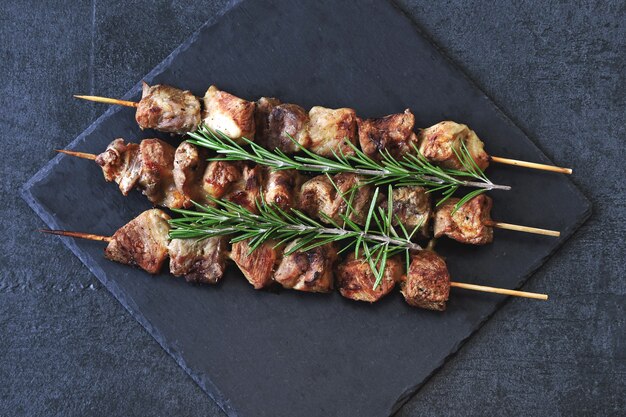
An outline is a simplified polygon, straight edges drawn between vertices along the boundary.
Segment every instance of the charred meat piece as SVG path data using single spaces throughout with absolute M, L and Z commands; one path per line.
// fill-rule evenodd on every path
M 243 167 L 240 179 L 231 186 L 230 190 L 223 198 L 240 206 L 241 206 L 254 213 L 258 213 L 257 202 L 260 202 L 261 192 L 261 188 L 264 183 L 264 179 L 265 171 L 263 167 L 259 166 L 252 168 L 245 166 Z
M 237 265 L 248 281 L 256 289 L 260 289 L 271 285 L 273 281 L 272 278 L 275 266 L 279 258 L 280 252 L 279 248 L 274 248 L 275 242 L 267 241 L 262 244 L 250 253 L 250 247 L 247 241 L 241 241 L 232 244 L 231 258 Z
M 211 161 L 208 165 L 205 171 L 202 184 L 204 193 L 217 199 L 221 198 L 229 189 L 233 184 L 240 180 L 243 166 L 239 163 L 226 161 Z
M 484 150 L 484 144 L 468 126 L 450 121 L 444 121 L 421 131 L 419 135 L 420 143 L 419 150 L 428 160 L 443 167 L 453 169 L 464 169 L 456 154 L 461 152 L 461 144 L 464 143 L 472 158 L 478 167 L 482 170 L 487 169 L 489 162 L 489 156 Z
M 129 265 L 135 265 L 152 274 L 159 272 L 168 255 L 168 235 L 170 228 L 168 221 L 170 217 L 159 209 L 152 209 L 146 211 L 116 231 L 105 250 L 105 258 Z
M 417 136 L 413 131 L 415 120 L 413 113 L 407 108 L 403 113 L 389 115 L 381 118 L 363 119 L 357 118 L 359 142 L 363 152 L 370 157 L 376 160 L 380 160 L 382 156 L 381 152 L 387 152 L 396 159 L 401 159 L 404 155 L 415 152 L 418 142 Z
M 334 152 L 338 155 L 340 154 L 349 155 L 353 154 L 353 150 L 347 142 L 354 144 L 356 143 L 356 114 L 354 110 L 349 108 L 332 109 L 316 106 L 309 111 L 309 128 L 310 144 L 308 147 L 310 151 L 316 154 L 327 157 L 332 157 Z
M 224 91 L 220 90 L 214 86 L 210 86 L 204 97 L 204 108 L 202 116 L 206 126 L 212 130 L 221 132 L 228 137 L 234 140 L 238 140 L 244 137 L 250 140 L 254 140 L 255 132 L 255 103 L 244 100 Z
M 132 143 L 125 143 L 124 139 L 118 138 L 109 144 L 106 150 L 97 156 L 95 162 L 102 167 L 103 173 L 106 181 L 115 181 L 119 186 L 120 190 L 125 197 L 135 187 L 140 178 L 142 166 L 142 159 L 140 153 L 140 145 Z
M 333 267 L 338 255 L 336 247 L 332 244 L 328 244 L 305 251 L 298 250 L 288 255 L 284 255 L 278 266 L 274 275 L 274 280 L 286 288 L 310 292 L 328 292 L 332 290 L 333 286 Z M 296 244 L 295 242 L 290 244 L 285 249 L 285 253 Z
M 363 223 L 373 195 L 373 190 L 371 186 L 365 183 L 364 179 L 356 174 L 346 173 L 340 173 L 332 177 L 332 181 L 325 175 L 316 176 L 302 185 L 299 198 L 299 208 L 304 212 L 325 221 L 319 214 L 322 213 L 341 225 L 342 221 L 340 214 L 345 214 L 350 201 L 352 209 L 349 219 L 359 224 Z
M 202 185 L 202 179 L 207 164 L 205 151 L 188 142 L 182 142 L 175 151 L 173 173 L 174 182 L 177 188 L 183 195 L 185 199 L 185 207 L 191 207 L 191 200 L 201 204 L 206 203 L 205 194 Z
M 390 258 L 386 261 L 385 268 L 382 280 L 375 289 L 376 277 L 367 261 L 360 257 L 357 259 L 352 252 L 348 257 L 339 264 L 337 268 L 336 279 L 336 284 L 342 296 L 357 301 L 376 302 L 391 291 L 394 287 L 396 282 L 400 281 L 404 273 L 404 266 L 401 258 L 397 256 Z
M 281 104 L 280 100 L 272 97 L 262 97 L 256 102 L 255 119 L 255 141 L 264 147 L 269 148 L 268 144 L 269 124 L 269 117 L 273 108 L 280 104 Z
M 492 199 L 484 194 L 482 194 L 473 198 L 460 207 L 456 212 L 452 213 L 456 204 L 460 200 L 457 198 L 451 198 L 446 201 L 440 206 L 436 210 L 434 226 L 434 233 L 435 239 L 444 235 L 463 243 L 478 245 L 486 244 L 493 241 L 493 229 L 490 225 L 491 220 L 490 213 L 492 206 Z
M 293 104 L 279 104 L 274 107 L 269 114 L 267 128 L 262 145 L 268 149 L 272 150 L 277 148 L 286 153 L 297 153 L 301 148 L 293 142 L 292 138 L 300 145 L 305 148 L 309 148 L 311 142 L 308 131 L 309 117 L 306 111 L 300 106 Z
M 412 258 L 408 273 L 401 284 L 401 291 L 408 304 L 418 307 L 433 310 L 444 311 L 446 307 L 446 301 L 448 300 L 450 288 L 450 276 L 445 261 L 438 255 L 434 252 L 427 250 L 423 250 L 416 253 Z
M 172 239 L 168 247 L 170 258 L 170 272 L 175 276 L 184 276 L 186 281 L 190 282 L 210 284 L 215 284 L 220 281 L 225 271 L 227 258 L 226 253 L 228 240 L 223 237 L 214 237 L 201 240 L 191 239 Z
M 200 123 L 200 102 L 191 92 L 182 90 L 166 85 L 155 85 L 151 87 L 144 82 L 143 87 L 142 98 L 138 104 L 136 114 L 136 121 L 142 129 L 153 129 L 165 132 L 182 134 L 196 130 Z
M 419 227 L 419 232 L 424 236 L 428 236 L 429 226 L 432 215 L 431 200 L 430 195 L 425 188 L 416 186 L 401 187 L 394 188 L 392 194 L 393 205 L 392 212 L 394 225 L 398 225 L 398 219 L 402 223 L 409 233 L 412 233 L 416 227 Z M 382 208 L 387 209 L 388 203 L 385 199 L 381 204 Z
M 264 189 L 264 199 L 267 204 L 273 204 L 288 212 L 292 208 L 297 208 L 298 195 L 303 179 L 299 172 L 294 170 L 285 170 L 275 171 L 269 170 L 266 175 L 267 179 Z
M 143 191 L 143 193 L 154 205 L 163 206 L 171 208 L 182 208 L 185 202 L 185 197 L 177 188 L 175 183 L 173 173 L 175 148 L 163 141 L 158 139 L 144 139 L 140 144 L 140 151 L 142 163 L 141 174 L 138 184 Z

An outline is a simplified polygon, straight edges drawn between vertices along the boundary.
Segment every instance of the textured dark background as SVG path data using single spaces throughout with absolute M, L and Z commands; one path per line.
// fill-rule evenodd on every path
M 624 138 L 626 43 L 626 4 L 621 1 L 550 5 L 532 1 L 494 4 L 408 1 L 401 4 L 417 23 L 553 160 L 574 167 L 573 179 L 593 202 L 595 211 L 590 221 L 531 279 L 524 289 L 550 293 L 550 303 L 511 299 L 398 414 L 403 415 L 554 415 L 623 414 L 626 407 L 625 251 Z M 0 243 L 0 415 L 221 415 L 219 409 L 57 239 L 41 239 L 32 231 L 43 224 L 19 197 L 18 188 L 52 156 L 52 149 L 65 146 L 103 112 L 105 107 L 80 103 L 70 97 L 75 92 L 120 96 L 184 40 L 201 24 L 225 7 L 227 1 L 195 2 L 192 6 L 176 1 L 126 3 L 100 0 L 90 3 L 5 1 L 0 11 L 1 129 L 3 148 L 0 209 L 4 237 Z

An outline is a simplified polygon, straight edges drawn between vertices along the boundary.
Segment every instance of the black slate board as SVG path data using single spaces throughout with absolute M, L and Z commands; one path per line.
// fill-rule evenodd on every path
M 448 312 L 437 313 L 409 308 L 397 293 L 374 306 L 346 301 L 336 294 L 326 296 L 288 292 L 274 293 L 253 291 L 238 272 L 230 272 L 222 286 L 194 287 L 164 275 L 153 278 L 140 271 L 105 261 L 100 243 L 66 239 L 66 244 L 191 376 L 230 416 L 341 415 L 383 416 L 395 411 L 496 309 L 505 298 L 453 290 Z M 447 118 L 465 122 L 476 130 L 493 154 L 541 162 L 550 162 L 483 94 L 420 35 L 403 13 L 387 2 L 301 2 L 297 8 L 287 0 L 266 1 L 245 1 L 217 20 L 208 23 L 145 78 L 149 82 L 170 83 L 202 94 L 210 82 L 245 97 L 272 95 L 304 105 L 352 106 L 363 116 L 376 116 L 412 108 L 419 126 L 426 126 Z M 448 257 L 452 275 L 458 280 L 516 288 L 590 215 L 589 203 L 564 176 L 498 166 L 488 172 L 494 181 L 512 185 L 516 191 L 493 193 L 495 219 L 562 230 L 563 238 L 554 239 L 497 230 L 496 243 L 479 249 L 442 240 L 439 251 Z M 99 169 L 90 162 L 58 155 L 24 186 L 24 198 L 50 227 L 108 234 L 149 206 L 138 192 L 124 199 L 113 184 L 105 184 Z M 136 140 L 153 135 L 137 129 L 131 108 L 111 108 L 68 147 L 98 153 L 116 136 Z M 138 99 L 140 90 L 137 84 L 125 98 Z

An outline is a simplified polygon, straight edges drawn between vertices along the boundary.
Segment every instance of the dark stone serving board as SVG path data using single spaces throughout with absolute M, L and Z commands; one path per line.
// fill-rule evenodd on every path
M 196 287 L 165 275 L 155 276 L 104 260 L 102 243 L 64 238 L 66 244 L 227 414 L 246 416 L 383 416 L 394 412 L 498 308 L 505 298 L 453 289 L 447 312 L 437 313 L 408 307 L 397 293 L 372 306 L 343 300 L 338 294 L 318 295 L 284 291 L 279 293 L 254 291 L 233 267 L 221 286 Z M 207 24 L 143 79 L 150 83 L 163 82 L 187 88 L 201 95 L 210 83 L 249 99 L 268 94 L 300 105 L 352 106 L 363 116 L 378 116 L 411 108 L 416 115 L 418 126 L 427 126 L 446 118 L 464 122 L 476 130 L 494 155 L 550 163 L 540 150 L 474 85 L 426 40 L 400 10 L 388 2 L 357 2 L 268 0 L 243 2 Z M 493 192 L 495 220 L 562 230 L 562 237 L 558 239 L 497 230 L 495 243 L 485 247 L 470 247 L 442 240 L 438 248 L 448 259 L 452 275 L 456 280 L 513 288 L 518 287 L 561 245 L 590 214 L 590 204 L 565 176 L 500 166 L 488 169 L 493 181 L 513 185 L 513 192 Z M 93 162 L 59 155 L 52 159 L 23 189 L 24 198 L 51 228 L 109 234 L 149 206 L 138 192 L 124 199 L 113 184 L 107 184 Z M 155 133 L 140 131 L 134 121 L 134 109 L 113 107 L 67 147 L 88 152 L 100 152 L 115 137 L 138 141 Z M 140 89 L 138 83 L 124 98 L 139 99 Z

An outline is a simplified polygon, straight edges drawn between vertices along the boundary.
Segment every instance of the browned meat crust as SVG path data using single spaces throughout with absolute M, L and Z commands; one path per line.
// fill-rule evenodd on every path
M 356 114 L 354 110 L 349 108 L 332 109 L 316 106 L 309 111 L 309 129 L 310 143 L 309 150 L 314 153 L 322 156 L 329 157 L 333 157 L 333 151 L 337 154 L 349 155 L 354 153 L 352 149 L 347 142 L 354 144 L 356 143 Z
M 155 85 L 151 87 L 144 82 L 143 89 L 142 98 L 138 104 L 136 114 L 136 121 L 142 129 L 155 129 L 165 132 L 183 134 L 197 129 L 200 123 L 200 102 L 191 92 L 182 90 L 166 85 Z
M 202 240 L 190 239 L 173 239 L 170 243 L 168 247 L 170 258 L 170 272 L 175 276 L 184 276 L 187 282 L 214 284 L 220 281 L 224 274 L 226 267 L 228 239 L 221 237 L 215 237 Z
M 292 208 L 296 208 L 298 203 L 298 195 L 303 179 L 299 172 L 292 170 L 287 170 L 275 171 L 269 170 L 266 175 L 266 184 L 263 190 L 266 204 L 273 204 L 288 212 Z
M 300 148 L 292 141 L 291 137 L 300 145 L 305 148 L 309 147 L 311 141 L 308 132 L 309 117 L 306 111 L 300 106 L 293 104 L 281 104 L 274 107 L 271 112 L 268 119 L 268 128 L 264 142 L 264 146 L 269 149 L 273 149 L 277 148 L 286 153 L 292 153 L 299 152 Z
M 408 273 L 401 285 L 401 291 L 408 304 L 418 307 L 433 310 L 444 311 L 446 307 L 446 301 L 448 300 L 450 287 L 450 276 L 445 261 L 433 251 L 424 250 L 416 253 L 412 258 Z
M 421 131 L 419 135 L 420 143 L 420 152 L 429 160 L 445 168 L 458 169 L 464 169 L 456 155 L 461 149 L 461 143 L 465 143 L 470 154 L 478 167 L 483 170 L 487 168 L 489 163 L 489 156 L 484 150 L 484 144 L 472 130 L 468 126 L 450 121 L 444 121 Z
M 250 248 L 247 241 L 240 241 L 232 245 L 231 259 L 235 262 L 250 284 L 256 289 L 260 289 L 271 285 L 273 281 L 272 278 L 273 272 L 280 255 L 280 249 L 274 248 L 275 242 L 269 241 L 265 242 L 250 253 Z
M 146 210 L 137 217 L 116 231 L 105 250 L 105 257 L 114 261 L 130 265 L 135 265 L 152 274 L 158 273 L 168 256 L 168 235 L 170 228 L 168 222 L 170 217 L 159 209 Z
M 431 200 L 430 195 L 425 188 L 416 186 L 402 187 L 394 188 L 392 193 L 393 205 L 392 211 L 393 213 L 393 224 L 398 225 L 398 218 L 410 234 L 415 228 L 419 226 L 419 232 L 425 237 L 429 235 L 429 227 L 432 214 Z M 381 204 L 382 208 L 387 209 L 388 205 L 385 199 Z
M 202 185 L 202 180 L 207 164 L 205 151 L 188 142 L 182 142 L 175 151 L 173 173 L 174 182 L 177 188 L 183 195 L 185 199 L 185 207 L 191 207 L 191 201 L 201 204 L 207 203 Z
M 381 152 L 387 152 L 396 159 L 400 159 L 405 155 L 409 153 L 415 153 L 415 149 L 418 144 L 417 136 L 413 131 L 415 121 L 415 117 L 408 108 L 402 113 L 389 115 L 381 118 L 363 119 L 357 118 L 359 141 L 362 151 L 373 159 L 380 160 L 382 156 Z
M 147 197 L 154 205 L 163 206 L 171 208 L 182 208 L 186 199 L 182 193 L 177 189 L 173 175 L 175 148 L 163 141 L 158 139 L 144 139 L 140 144 L 140 150 L 142 165 L 141 174 L 139 185 Z
M 327 176 L 321 175 L 314 178 L 304 183 L 301 189 L 299 199 L 299 206 L 302 211 L 312 216 L 325 220 L 319 214 L 323 213 L 338 223 L 343 223 L 339 214 L 345 214 L 348 206 L 346 201 L 351 201 L 351 206 L 353 209 L 349 219 L 361 224 L 364 220 L 373 195 L 373 190 L 371 186 L 366 184 L 363 178 L 357 175 L 349 173 L 341 173 L 332 177 L 334 185 Z
M 222 161 L 211 161 L 205 171 L 203 178 L 203 187 L 204 193 L 217 199 L 221 198 L 229 189 L 234 184 L 241 179 L 241 172 L 243 165 L 236 162 Z
M 267 97 L 262 97 L 256 102 L 255 119 L 255 141 L 262 146 L 271 149 L 268 144 L 269 142 L 268 138 L 269 132 L 269 117 L 274 107 L 280 104 L 280 100 L 275 98 Z
M 336 247 L 332 244 L 328 244 L 305 251 L 296 251 L 289 255 L 285 255 L 279 264 L 274 276 L 274 280 L 286 288 L 310 292 L 328 292 L 332 290 L 333 286 L 333 267 L 338 255 Z M 286 252 L 295 245 L 295 242 L 288 245 L 285 249 Z
M 119 186 L 120 190 L 125 197 L 135 187 L 140 178 L 142 163 L 141 165 L 140 145 L 131 143 L 126 144 L 124 139 L 118 138 L 109 144 L 106 150 L 97 156 L 96 163 L 102 167 L 103 173 L 106 181 L 115 181 Z
M 255 110 L 256 104 L 240 98 L 221 90 L 214 86 L 210 86 L 205 95 L 204 99 L 203 120 L 207 127 L 215 131 L 219 131 L 230 138 L 237 141 L 243 137 L 254 141 L 255 133 Z
M 462 206 L 453 214 L 454 207 L 459 200 L 456 198 L 451 198 L 436 209 L 434 228 L 434 233 L 435 239 L 444 235 L 463 243 L 481 245 L 489 243 L 493 241 L 493 228 L 489 225 L 491 221 L 490 213 L 492 206 L 492 199 L 483 193 L 467 202 Z
M 401 258 L 397 256 L 387 260 L 382 280 L 378 286 L 374 289 L 376 278 L 368 262 L 361 258 L 356 259 L 353 252 L 337 266 L 336 284 L 342 296 L 356 301 L 375 302 L 391 292 L 394 287 L 396 282 L 400 281 L 404 273 L 404 266 Z
M 241 177 L 237 182 L 232 184 L 230 190 L 223 198 L 245 208 L 254 213 L 258 213 L 257 202 L 261 203 L 261 188 L 264 183 L 265 169 L 259 165 L 252 168 L 244 166 L 242 170 Z

